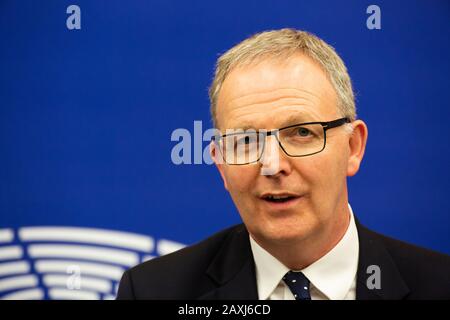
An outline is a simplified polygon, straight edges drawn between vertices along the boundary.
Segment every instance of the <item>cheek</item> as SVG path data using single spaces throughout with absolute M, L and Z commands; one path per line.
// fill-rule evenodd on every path
M 259 172 L 258 166 L 254 165 L 246 165 L 242 166 L 225 166 L 224 171 L 225 178 L 227 182 L 230 193 L 236 195 L 236 194 L 245 193 L 252 189 L 255 181 L 257 180 L 257 176 Z
M 302 162 L 295 167 L 298 173 L 306 187 L 304 191 L 308 192 L 310 196 L 314 199 L 315 197 L 323 195 L 326 189 L 328 181 L 328 171 L 329 173 L 328 161 L 325 160 L 318 157 L 314 157 Z
M 345 154 L 337 152 L 330 152 L 334 150 L 329 150 L 329 152 L 323 152 L 310 157 L 302 159 L 295 167 L 310 188 L 313 194 L 322 197 L 335 193 L 334 190 L 339 189 L 346 176 L 347 165 L 345 159 Z

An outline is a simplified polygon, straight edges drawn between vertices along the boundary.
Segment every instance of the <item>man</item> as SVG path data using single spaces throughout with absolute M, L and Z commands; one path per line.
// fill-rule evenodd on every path
M 211 155 L 244 223 L 227 229 L 197 244 L 174 253 L 146 262 L 125 272 L 119 287 L 118 299 L 279 299 L 283 300 L 364 299 L 450 299 L 450 257 L 398 241 L 370 231 L 358 222 L 348 202 L 347 178 L 356 174 L 362 161 L 368 135 L 367 124 L 357 119 L 351 82 L 345 66 L 332 47 L 310 33 L 289 29 L 259 33 L 238 44 L 219 58 L 210 92 L 212 116 L 215 126 L 222 133 L 211 143 Z

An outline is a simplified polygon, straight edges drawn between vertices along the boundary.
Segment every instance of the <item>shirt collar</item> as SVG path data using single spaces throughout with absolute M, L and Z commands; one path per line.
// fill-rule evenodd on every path
M 345 234 L 335 247 L 322 257 L 307 267 L 300 271 L 310 280 L 311 284 L 324 294 L 328 298 L 334 300 L 340 300 L 344 299 L 350 288 L 355 278 L 357 271 L 359 251 L 359 243 L 357 230 L 353 215 L 352 209 L 349 203 L 350 217 L 350 223 Z M 250 237 L 250 242 L 255 262 L 258 293 L 259 299 L 264 300 L 268 299 L 289 269 L 258 244 Z

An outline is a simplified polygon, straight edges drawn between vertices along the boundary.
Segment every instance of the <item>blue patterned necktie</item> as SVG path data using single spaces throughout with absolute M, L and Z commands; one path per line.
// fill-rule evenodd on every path
M 290 289 L 294 296 L 295 300 L 311 300 L 309 289 L 310 286 L 310 282 L 303 273 L 299 272 L 290 271 L 282 278 L 286 284 Z

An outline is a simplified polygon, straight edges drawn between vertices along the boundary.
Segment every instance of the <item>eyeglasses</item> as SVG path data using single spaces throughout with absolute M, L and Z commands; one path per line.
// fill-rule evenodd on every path
M 326 131 L 333 128 L 338 127 L 351 122 L 350 118 L 341 118 L 327 122 L 312 122 L 302 123 L 268 131 L 251 129 L 247 130 L 234 130 L 234 132 L 220 136 L 213 137 L 213 139 L 218 146 L 224 161 L 230 165 L 244 165 L 260 161 L 265 149 L 266 137 L 271 136 L 275 137 L 284 153 L 292 157 L 302 157 L 316 154 L 324 150 L 326 145 Z

